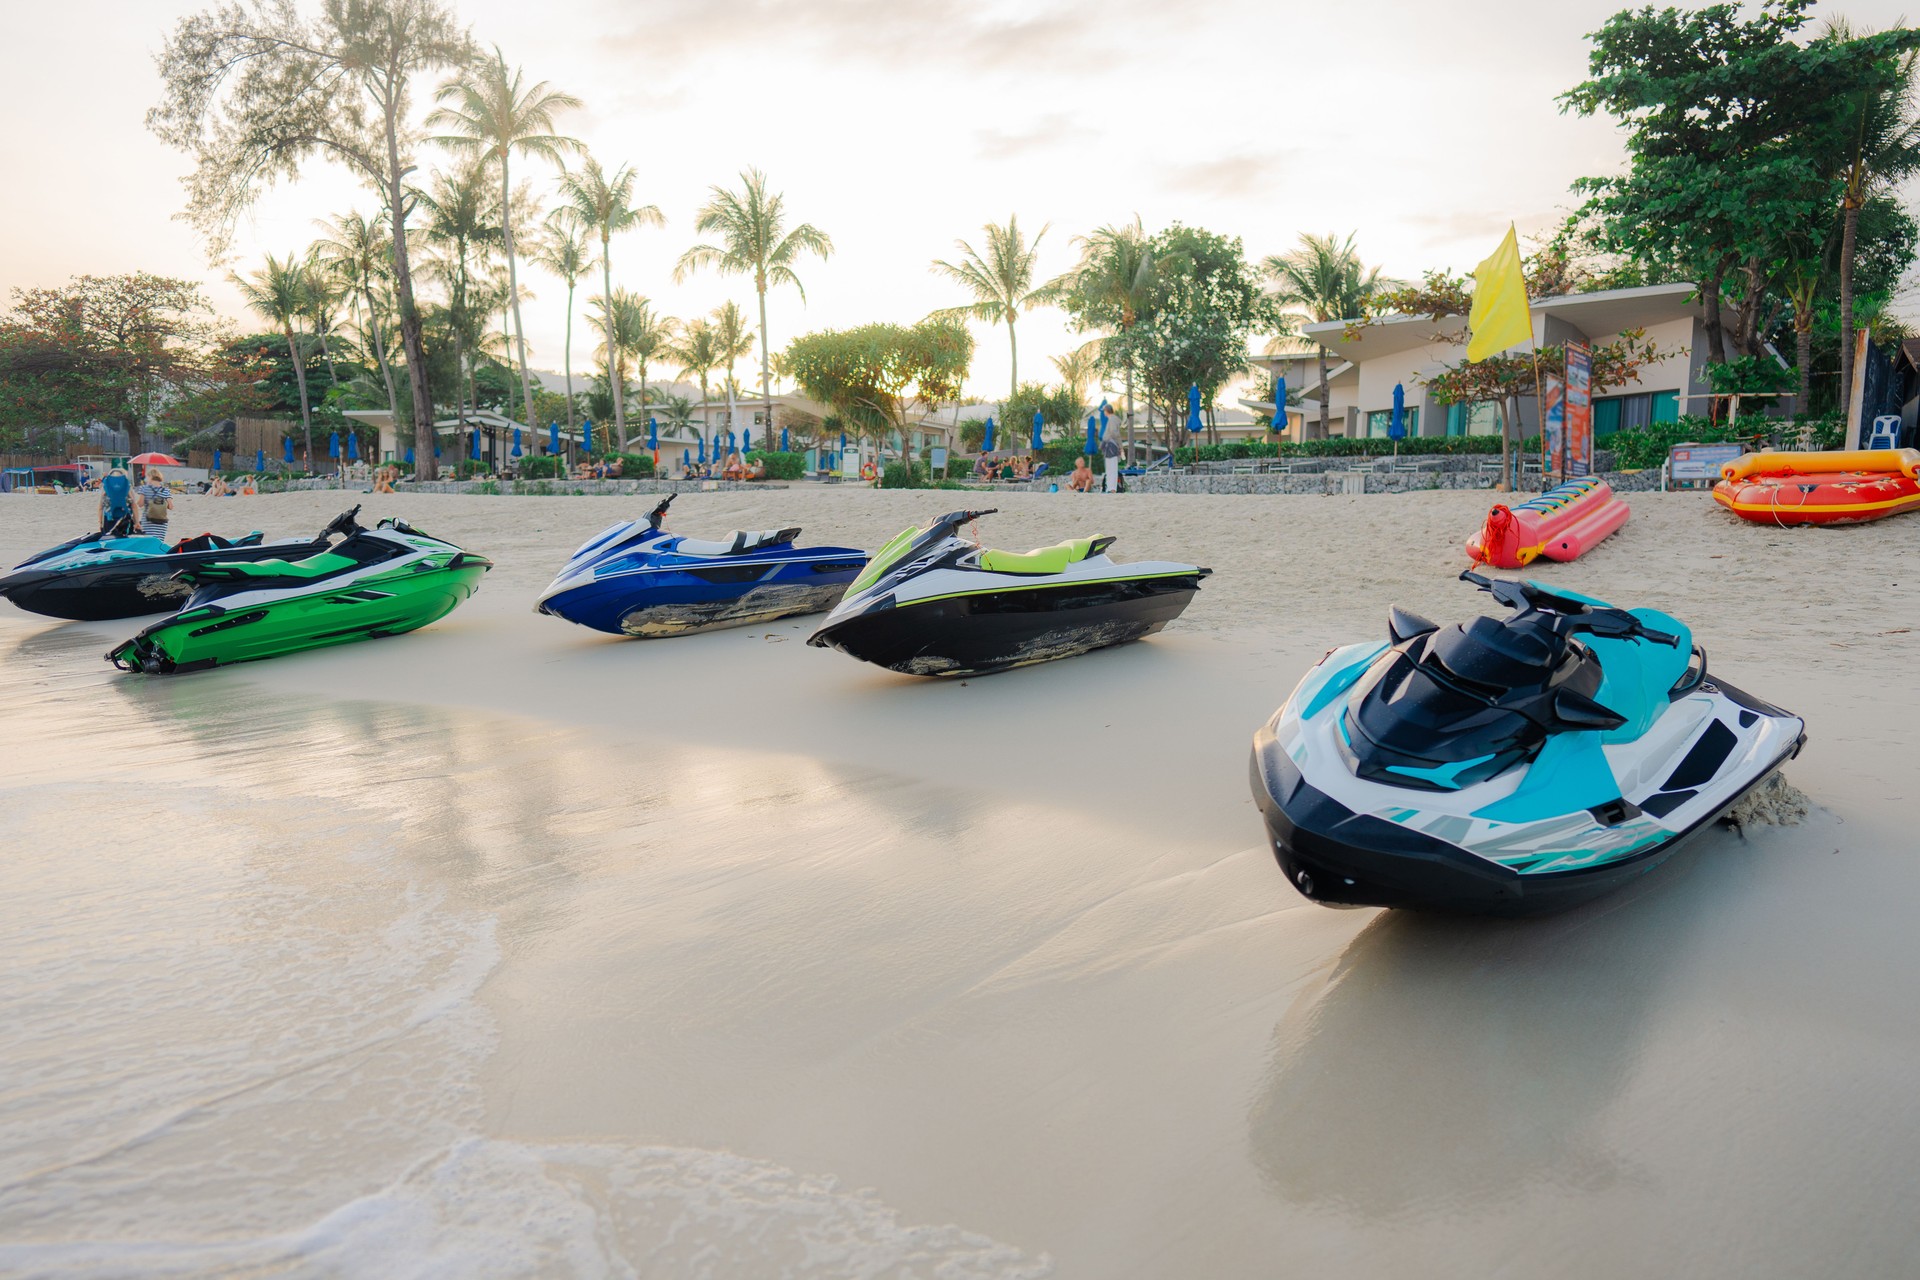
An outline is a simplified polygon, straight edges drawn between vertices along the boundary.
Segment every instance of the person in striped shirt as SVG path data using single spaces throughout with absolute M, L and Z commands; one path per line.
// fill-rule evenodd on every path
M 159 468 L 150 466 L 146 469 L 144 482 L 134 490 L 136 513 L 141 534 L 165 541 L 167 537 L 173 495 Z

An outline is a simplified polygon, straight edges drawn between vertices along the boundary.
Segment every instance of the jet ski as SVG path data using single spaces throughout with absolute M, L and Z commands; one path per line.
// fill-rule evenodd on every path
M 1169 562 L 1114 563 L 1105 553 L 1115 537 L 1087 537 L 1021 554 L 989 549 L 959 535 L 960 527 L 996 510 L 951 512 L 923 528 L 908 528 L 883 547 L 808 641 L 902 673 L 927 676 L 967 676 L 1072 656 L 1152 635 L 1181 614 L 1211 569 Z
M 1388 641 L 1333 649 L 1303 678 L 1286 703 L 1254 739 L 1250 777 L 1280 868 L 1302 895 L 1321 904 L 1513 915 L 1558 911 L 1610 891 L 1659 864 L 1801 749 L 1803 720 L 1708 674 L 1705 653 L 1678 619 L 1650 609 L 1623 610 L 1578 593 L 1467 572 L 1461 576 L 1513 611 L 1445 627 L 1396 607 L 1389 612 Z
M 717 542 L 675 536 L 662 527 L 674 495 L 667 496 L 643 523 L 625 520 L 580 546 L 535 604 L 535 611 L 615 635 L 656 638 L 757 623 L 785 616 L 823 611 L 836 603 L 869 560 L 866 551 L 839 547 L 794 547 L 800 528 L 732 533 Z
M 307 554 L 325 548 L 325 538 L 290 538 L 266 544 L 257 530 L 233 541 L 206 532 L 171 544 L 156 538 L 131 535 L 131 521 L 123 521 L 107 532 L 85 534 L 29 557 L 0 579 L 0 595 L 26 611 L 64 619 L 101 620 L 168 612 L 181 607 L 191 588 L 174 577 L 179 571 L 208 562 L 276 558 Z
M 336 518 L 323 533 L 323 542 L 338 534 L 341 540 L 302 558 L 204 563 L 177 574 L 192 590 L 180 613 L 155 623 L 105 655 L 115 666 L 127 671 L 162 673 L 189 671 L 414 630 L 443 617 L 475 591 L 492 562 L 390 517 L 371 530 L 358 525 L 358 506 Z

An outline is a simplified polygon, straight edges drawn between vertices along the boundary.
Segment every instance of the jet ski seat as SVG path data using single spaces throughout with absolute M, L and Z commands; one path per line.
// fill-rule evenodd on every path
M 761 531 L 732 531 L 722 541 L 681 538 L 676 549 L 681 554 L 708 556 L 738 555 L 793 541 L 802 532 L 799 527 Z
M 1104 552 L 1116 539 L 1110 536 L 1077 539 L 1023 553 L 984 549 L 979 554 L 979 564 L 982 569 L 992 572 L 1019 574 L 1055 574 L 1063 571 L 1071 564 Z
M 204 533 L 181 540 L 171 548 L 171 553 L 181 553 L 210 550 L 217 550 L 259 545 L 264 535 L 259 531 L 254 531 L 237 539 L 230 540 L 211 533 Z
M 298 560 L 269 559 L 247 562 L 235 562 L 218 566 L 221 570 L 228 570 L 238 577 L 313 579 L 356 567 L 363 562 L 353 558 L 329 552 L 324 552 Z

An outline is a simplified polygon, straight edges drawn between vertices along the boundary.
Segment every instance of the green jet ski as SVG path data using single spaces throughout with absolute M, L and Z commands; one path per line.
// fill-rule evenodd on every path
M 357 506 L 330 523 L 322 537 L 341 536 L 326 549 L 299 559 L 202 564 L 175 575 L 193 589 L 181 612 L 152 625 L 108 653 L 106 658 L 121 670 L 156 673 L 189 671 L 410 631 L 438 621 L 472 594 L 491 561 L 421 532 L 398 519 L 385 519 L 373 530 L 359 526 Z

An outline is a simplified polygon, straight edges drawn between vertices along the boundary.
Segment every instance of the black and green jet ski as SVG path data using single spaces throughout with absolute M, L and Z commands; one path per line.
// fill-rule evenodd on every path
M 331 523 L 324 534 L 341 538 L 326 549 L 298 559 L 202 564 L 176 575 L 193 590 L 180 612 L 152 625 L 105 655 L 121 670 L 156 673 L 189 671 L 414 630 L 441 619 L 472 594 L 492 561 L 414 529 L 399 519 L 387 519 L 371 530 L 358 525 L 357 506 Z

